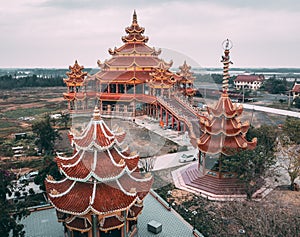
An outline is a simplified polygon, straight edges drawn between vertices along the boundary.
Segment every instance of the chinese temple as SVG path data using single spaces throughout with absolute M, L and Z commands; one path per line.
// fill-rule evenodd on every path
M 67 74 L 69 78 L 63 79 L 69 89 L 64 93 L 64 97 L 68 102 L 69 113 L 78 115 L 91 112 L 95 106 L 99 107 L 102 116 L 107 117 L 133 118 L 137 116 L 147 115 L 161 122 L 163 126 L 170 125 L 180 131 L 192 130 L 192 125 L 188 122 L 198 118 L 199 111 L 195 111 L 194 108 L 189 108 L 191 113 L 191 117 L 184 117 L 182 111 L 187 105 L 184 101 L 179 99 L 179 97 L 190 98 L 194 95 L 195 91 L 193 87 L 194 78 L 190 70 L 191 68 L 185 61 L 178 74 L 169 70 L 173 62 L 167 62 L 159 58 L 161 51 L 147 45 L 148 37 L 144 36 L 144 28 L 138 24 L 136 11 L 134 11 L 131 25 L 125 29 L 126 35 L 122 37 L 123 45 L 120 47 L 108 50 L 111 58 L 102 62 L 98 60 L 99 71 L 92 75 L 83 72 L 83 66 L 79 66 L 77 61 Z
M 229 64 L 231 63 L 229 55 L 231 42 L 228 39 L 224 44 L 225 51 L 222 57 L 222 61 L 224 65 L 223 70 L 223 77 L 222 94 L 214 108 L 208 106 L 208 118 L 200 117 L 200 126 L 202 134 L 198 140 L 199 158 L 199 163 L 192 165 L 181 172 L 182 179 L 186 188 L 190 188 L 203 195 L 211 199 L 225 198 L 229 197 L 245 195 L 244 185 L 237 179 L 235 174 L 226 170 L 226 166 L 222 165 L 222 161 L 229 159 L 231 155 L 243 150 L 251 150 L 256 147 L 257 139 L 255 138 L 251 141 L 247 141 L 245 137 L 250 125 L 247 121 L 243 123 L 237 118 L 242 114 L 243 110 L 242 104 L 238 106 L 232 102 L 228 95 Z
M 65 157 L 57 154 L 56 162 L 59 169 L 65 178 L 61 180 L 54 180 L 52 176 L 47 176 L 45 181 L 47 194 L 50 202 L 56 209 L 58 221 L 63 223 L 65 230 L 66 236 L 71 237 L 79 236 L 90 237 L 100 237 L 111 236 L 118 237 L 137 236 L 137 225 L 138 217 L 143 208 L 143 200 L 150 190 L 153 180 L 152 176 L 147 174 L 144 176 L 141 175 L 137 166 L 139 159 L 138 153 L 130 152 L 128 148 L 124 148 L 123 141 L 125 137 L 125 132 L 118 128 L 110 129 L 102 119 L 98 108 L 95 108 L 93 117 L 89 123 L 80 135 L 70 133 L 71 144 L 74 149 L 74 154 L 70 157 Z

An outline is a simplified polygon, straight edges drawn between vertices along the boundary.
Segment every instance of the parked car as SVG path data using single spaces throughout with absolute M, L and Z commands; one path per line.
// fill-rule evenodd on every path
M 188 154 L 184 154 L 179 158 L 179 162 L 183 163 L 192 161 L 196 161 L 197 159 L 197 154 L 187 155 Z
M 33 179 L 38 175 L 38 171 L 33 171 L 31 172 L 30 172 L 20 177 L 19 180 L 21 183 L 27 182 L 31 182 L 35 180 Z

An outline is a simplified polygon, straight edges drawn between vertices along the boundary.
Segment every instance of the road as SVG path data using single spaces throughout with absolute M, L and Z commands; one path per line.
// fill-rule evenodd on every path
M 248 109 L 256 111 L 260 111 L 270 113 L 281 115 L 287 116 L 300 118 L 300 113 L 298 112 L 291 111 L 287 110 L 277 109 L 263 106 L 259 106 L 251 104 L 247 104 L 245 103 L 243 104 L 242 104 L 245 109 Z
M 155 161 L 153 171 L 165 169 L 169 168 L 183 165 L 185 163 L 181 163 L 180 164 L 179 159 L 183 153 L 184 154 L 190 155 L 198 153 L 198 149 L 194 149 L 192 150 L 168 154 L 156 157 L 155 156 Z M 192 162 L 188 162 L 185 164 L 188 164 Z M 198 161 L 193 161 L 196 162 Z

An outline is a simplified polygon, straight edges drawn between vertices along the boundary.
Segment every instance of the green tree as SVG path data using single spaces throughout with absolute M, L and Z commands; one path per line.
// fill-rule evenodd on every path
M 23 202 L 19 202 L 15 204 L 8 201 L 7 199 L 7 195 L 12 196 L 12 191 L 11 193 L 12 188 L 15 184 L 12 182 L 14 178 L 13 174 L 1 168 L 0 169 L 0 210 L 1 208 L 0 215 L 0 237 L 8 237 L 11 232 L 13 237 L 22 237 L 25 235 L 25 231 L 23 229 L 23 225 L 19 223 L 21 219 L 30 214 L 28 210 L 25 207 L 26 204 Z
M 32 126 L 32 131 L 37 135 L 37 139 L 36 142 L 40 150 L 44 151 L 47 155 L 48 154 L 53 152 L 55 139 L 59 137 L 59 135 L 57 131 L 52 128 L 51 124 L 51 120 L 49 115 L 47 115 L 44 119 L 34 122 Z
M 289 139 L 297 144 L 300 144 L 300 119 L 298 118 L 287 117 L 283 126 L 283 131 L 285 135 L 289 137 Z
M 258 141 L 257 146 L 254 150 L 247 150 L 239 152 L 228 158 L 224 160 L 224 164 L 225 168 L 232 172 L 236 173 L 241 181 L 246 185 L 247 198 L 251 199 L 254 193 L 262 184 L 263 178 L 266 174 L 270 167 L 275 164 L 275 155 L 274 155 L 276 143 L 277 133 L 276 127 L 263 125 L 259 128 L 250 128 L 247 134 L 247 139 L 249 140 L 256 137 Z
M 300 97 L 296 97 L 294 101 L 295 105 L 295 107 L 300 109 Z
M 56 162 L 55 163 L 53 155 L 49 154 L 50 155 L 45 155 L 43 161 L 43 165 L 38 174 L 34 180 L 35 184 L 40 185 L 40 189 L 45 190 L 45 186 L 44 181 L 47 175 L 51 175 L 54 179 L 58 180 L 61 179 L 62 176 L 58 169 Z
M 70 114 L 68 113 L 63 113 L 61 114 L 60 123 L 63 124 L 64 128 L 66 129 L 68 128 L 68 124 L 70 121 Z

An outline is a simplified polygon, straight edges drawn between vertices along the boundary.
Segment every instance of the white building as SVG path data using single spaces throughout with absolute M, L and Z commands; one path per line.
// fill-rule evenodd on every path
M 238 90 L 245 88 L 246 89 L 256 90 L 260 88 L 264 80 L 264 76 L 262 75 L 238 75 L 236 79 L 234 81 L 235 88 Z

